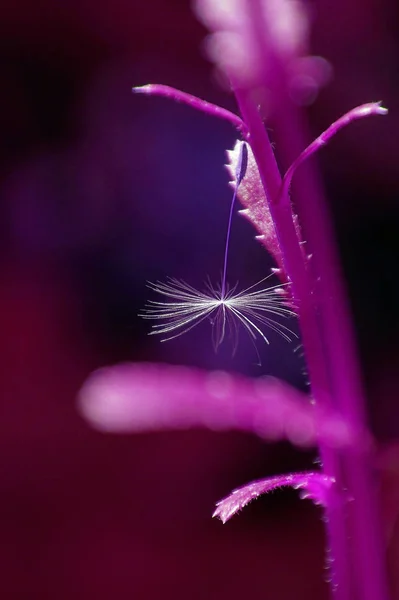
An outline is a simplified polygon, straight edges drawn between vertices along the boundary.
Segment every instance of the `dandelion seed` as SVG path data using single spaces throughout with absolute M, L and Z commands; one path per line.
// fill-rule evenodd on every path
M 161 341 L 167 341 L 175 338 L 189 331 L 207 318 L 211 320 L 213 344 L 216 351 L 228 334 L 234 343 L 234 349 L 237 345 L 239 324 L 244 328 L 254 342 L 258 336 L 268 344 L 269 340 L 261 328 L 263 324 L 289 341 L 293 333 L 290 329 L 273 318 L 279 316 L 288 317 L 294 315 L 293 311 L 287 307 L 286 302 L 276 291 L 281 285 L 275 286 L 265 289 L 261 285 L 270 275 L 255 284 L 237 293 L 236 286 L 230 288 L 226 285 L 222 294 L 223 280 L 219 287 L 215 288 L 209 283 L 204 291 L 198 290 L 181 280 L 169 278 L 166 283 L 157 282 L 148 284 L 149 288 L 155 292 L 171 299 L 171 301 L 149 301 L 142 316 L 143 318 L 163 321 L 154 325 L 151 334 L 161 334 L 165 336 Z
M 236 293 L 237 285 L 230 287 L 227 283 L 227 274 L 228 252 L 233 213 L 238 188 L 245 175 L 247 163 L 247 150 L 246 143 L 242 141 L 235 176 L 235 187 L 230 209 L 227 231 L 221 283 L 216 287 L 208 281 L 203 291 L 198 290 L 182 280 L 169 277 L 166 282 L 147 283 L 148 287 L 155 292 L 167 298 L 166 302 L 150 300 L 140 316 L 146 319 L 163 321 L 152 326 L 151 334 L 159 334 L 164 336 L 162 341 L 168 341 L 186 333 L 208 318 L 212 326 L 212 339 L 215 352 L 224 340 L 227 334 L 233 342 L 233 351 L 237 348 L 239 327 L 242 326 L 253 342 L 259 337 L 269 344 L 269 340 L 261 328 L 263 324 L 289 341 L 295 334 L 288 328 L 273 317 L 289 317 L 295 314 L 287 305 L 283 293 L 283 286 L 279 284 L 265 289 L 262 284 L 271 277 L 272 273 L 246 289 Z

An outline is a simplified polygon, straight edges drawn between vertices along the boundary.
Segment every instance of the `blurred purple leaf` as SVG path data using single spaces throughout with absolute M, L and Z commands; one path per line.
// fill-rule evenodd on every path
M 196 427 L 205 427 L 212 430 L 240 430 L 256 434 L 263 439 L 272 440 L 288 439 L 291 443 L 301 446 L 315 445 L 319 439 L 334 447 L 342 447 L 354 443 L 359 444 L 359 439 L 337 414 L 322 413 L 314 408 L 309 397 L 286 383 L 271 377 L 251 379 L 221 371 L 207 372 L 192 368 L 146 363 L 128 363 L 101 369 L 92 374 L 81 389 L 78 402 L 81 414 L 96 429 L 109 432 L 134 433 Z

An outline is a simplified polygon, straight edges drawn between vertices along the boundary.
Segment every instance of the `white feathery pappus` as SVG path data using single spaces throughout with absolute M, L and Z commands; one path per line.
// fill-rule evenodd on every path
M 262 328 L 263 325 L 276 332 L 289 341 L 295 334 L 287 327 L 278 322 L 275 317 L 290 317 L 295 315 L 284 298 L 283 283 L 265 289 L 262 284 L 271 277 L 272 273 L 244 290 L 237 292 L 237 284 L 230 288 L 226 281 L 228 252 L 232 220 L 237 191 L 246 173 L 248 154 L 246 142 L 241 142 L 235 177 L 235 187 L 230 209 L 221 282 L 216 288 L 209 280 L 202 291 L 179 279 L 170 278 L 165 282 L 147 283 L 148 287 L 156 293 L 165 297 L 165 301 L 149 300 L 141 316 L 145 319 L 163 321 L 153 325 L 150 333 L 164 335 L 162 341 L 171 340 L 189 331 L 209 317 L 212 327 L 212 341 L 216 351 L 227 335 L 233 340 L 234 351 L 238 343 L 238 330 L 241 325 L 253 341 L 260 336 L 268 345 L 269 341 Z

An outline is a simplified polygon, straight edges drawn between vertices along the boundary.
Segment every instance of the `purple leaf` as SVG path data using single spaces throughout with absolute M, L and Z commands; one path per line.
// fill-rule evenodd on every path
M 251 148 L 247 143 L 247 165 L 245 177 L 239 182 L 239 188 L 237 192 L 237 196 L 244 208 L 240 213 L 248 219 L 258 232 L 257 239 L 264 245 L 268 252 L 272 255 L 278 266 L 275 272 L 284 283 L 288 281 L 287 277 L 284 270 L 281 249 L 279 244 L 262 182 L 259 174 L 258 167 Z M 228 161 L 227 168 L 233 188 L 237 185 L 237 171 L 239 164 L 239 159 L 242 142 L 237 141 L 233 150 L 227 150 Z M 295 218 L 294 219 L 298 239 L 300 240 L 300 231 Z
M 359 441 L 338 415 L 320 413 L 316 411 L 309 398 L 286 383 L 270 377 L 253 379 L 220 371 L 206 372 L 200 370 L 178 366 L 169 366 L 147 363 L 132 363 L 101 369 L 92 374 L 81 389 L 79 397 L 79 408 L 85 419 L 97 429 L 110 432 L 144 432 L 168 429 L 185 429 L 195 427 L 204 427 L 214 430 L 239 430 L 254 433 L 263 439 L 272 440 L 288 439 L 291 443 L 301 446 L 315 445 L 321 437 L 326 444 L 339 448 Z
M 172 87 L 161 84 L 148 84 L 141 86 L 133 87 L 132 90 L 135 93 L 165 97 L 190 106 L 195 109 L 205 113 L 228 121 L 234 125 L 238 130 L 245 134 L 247 130 L 245 125 L 239 116 L 224 108 Z
M 224 524 L 233 516 L 253 500 L 257 498 L 262 494 L 284 487 L 289 487 L 302 490 L 301 497 L 313 500 L 315 504 L 327 505 L 334 480 L 320 472 L 304 472 L 300 473 L 285 474 L 254 481 L 233 491 L 229 496 L 218 502 L 213 517 L 219 517 Z
M 255 160 L 249 144 L 247 144 L 248 153 L 246 174 L 241 183 L 237 193 L 237 196 L 244 208 L 240 213 L 248 219 L 255 227 L 258 233 L 257 239 L 262 243 L 273 257 L 280 268 L 282 268 L 282 257 L 272 219 L 268 208 L 268 204 Z M 235 187 L 237 183 L 236 176 L 240 150 L 242 142 L 237 141 L 233 150 L 227 150 L 228 162 L 226 166 L 231 180 L 231 185 Z
M 341 129 L 356 120 L 366 117 L 376 115 L 384 115 L 388 114 L 388 110 L 380 104 L 382 102 L 371 102 L 356 107 L 343 115 L 332 124 L 309 145 L 296 159 L 289 168 L 285 174 L 279 194 L 276 200 L 278 202 L 288 191 L 293 176 L 298 167 L 313 154 L 322 148 Z

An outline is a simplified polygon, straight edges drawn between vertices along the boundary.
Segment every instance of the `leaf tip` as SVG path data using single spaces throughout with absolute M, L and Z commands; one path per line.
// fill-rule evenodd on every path
M 387 115 L 389 111 L 388 108 L 385 107 L 381 105 L 381 102 L 378 102 L 377 104 L 376 113 L 380 115 Z
M 145 94 L 150 94 L 152 91 L 153 85 L 151 84 L 147 84 L 145 85 L 139 86 L 135 86 L 132 88 L 132 92 L 134 93 Z

